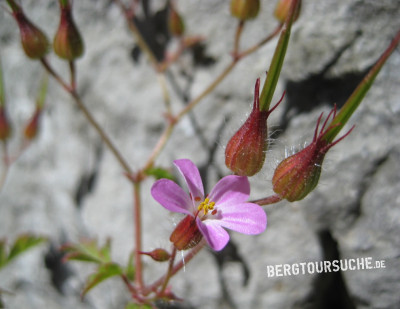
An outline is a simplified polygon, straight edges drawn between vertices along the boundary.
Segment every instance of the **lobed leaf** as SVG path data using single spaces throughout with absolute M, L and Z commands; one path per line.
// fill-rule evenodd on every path
M 111 262 L 110 251 L 110 240 L 107 240 L 106 244 L 102 247 L 99 247 L 96 240 L 85 240 L 80 243 L 76 244 L 67 244 L 62 246 L 61 250 L 67 253 L 63 259 L 67 261 L 71 260 L 75 260 L 87 262 L 91 262 L 99 264 L 107 263 Z
M 89 291 L 100 283 L 107 279 L 108 279 L 115 276 L 119 276 L 123 274 L 123 270 L 122 269 L 118 264 L 114 263 L 107 263 L 105 264 L 101 264 L 98 269 L 97 272 L 88 277 L 85 287 L 82 293 L 82 298 Z

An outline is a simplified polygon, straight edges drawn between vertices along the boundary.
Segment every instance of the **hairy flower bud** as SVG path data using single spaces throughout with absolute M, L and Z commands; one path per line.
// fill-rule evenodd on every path
M 25 53 L 29 58 L 34 59 L 39 59 L 45 56 L 49 49 L 49 42 L 45 34 L 26 17 L 20 6 L 16 4 L 14 0 L 7 0 L 11 8 L 13 13 L 12 13 L 19 27 L 20 31 L 21 44 Z
M 334 142 L 330 143 L 323 138 L 330 129 L 324 130 L 328 120 L 332 114 L 334 119 L 336 112 L 336 106 L 328 116 L 319 133 L 318 130 L 322 115 L 319 117 L 315 131 L 312 143 L 299 152 L 287 158 L 280 163 L 276 169 L 272 181 L 273 185 L 273 189 L 281 198 L 286 199 L 291 202 L 300 200 L 304 198 L 317 186 L 321 172 L 322 164 L 327 151 L 349 134 L 353 128 L 349 130 L 346 134 Z
M 253 108 L 247 120 L 232 137 L 228 143 L 225 152 L 225 162 L 226 166 L 239 176 L 252 176 L 259 172 L 263 166 L 265 159 L 268 142 L 267 140 L 268 136 L 267 119 L 269 115 L 276 107 L 280 103 L 282 99 L 269 111 L 260 111 L 259 96 L 260 79 L 256 80 Z
M 231 0 L 230 6 L 231 14 L 241 20 L 253 19 L 257 16 L 260 8 L 260 0 Z
M 11 134 L 11 126 L 8 120 L 7 114 L 5 109 L 3 105 L 0 105 L 0 140 L 2 141 L 6 141 L 9 137 Z
M 274 16 L 277 18 L 280 23 L 284 23 L 288 15 L 290 8 L 290 6 L 293 0 L 279 0 L 276 7 L 274 12 Z M 300 14 L 301 6 L 301 0 L 300 0 L 295 10 L 293 18 L 293 22 L 297 20 Z
M 140 254 L 144 254 L 149 256 L 154 260 L 160 262 L 168 261 L 169 260 L 171 256 L 166 250 L 159 248 L 157 248 L 152 251 L 148 252 L 140 252 Z
M 186 250 L 195 247 L 201 240 L 203 236 L 198 228 L 196 221 L 196 218 L 190 215 L 183 218 L 173 231 L 170 237 L 170 240 L 178 250 Z
M 71 8 L 68 0 L 66 5 L 65 2 L 60 0 L 61 15 L 58 29 L 54 38 L 53 44 L 54 52 L 61 58 L 68 60 L 73 60 L 83 55 L 84 49 L 84 45 L 83 40 L 77 27 L 73 19 Z
M 175 36 L 180 36 L 184 33 L 185 27 L 183 19 L 179 13 L 177 11 L 174 5 L 172 3 L 170 6 L 168 20 L 168 25 L 170 33 Z

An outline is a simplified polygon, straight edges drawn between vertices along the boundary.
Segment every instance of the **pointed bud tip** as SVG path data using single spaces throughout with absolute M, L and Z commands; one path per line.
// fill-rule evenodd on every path
M 323 114 L 318 119 L 312 143 L 302 150 L 291 156 L 285 159 L 279 164 L 274 173 L 272 181 L 274 193 L 276 193 L 282 198 L 286 199 L 291 202 L 298 201 L 306 197 L 310 192 L 314 190 L 318 183 L 324 158 L 329 149 L 335 145 L 349 134 L 353 128 L 350 129 L 344 136 L 333 142 L 326 141 L 324 138 L 330 130 L 334 129 L 337 126 L 330 126 L 326 129 L 328 120 L 335 117 L 336 111 L 336 106 L 330 113 L 319 131 L 319 125 Z
M 228 143 L 225 152 L 225 165 L 237 175 L 250 177 L 258 173 L 262 168 L 264 164 L 268 145 L 268 134 L 267 119 L 270 114 L 282 100 L 282 98 L 270 111 L 261 111 L 260 108 L 259 95 L 260 79 L 256 80 L 253 108 L 247 120 L 232 137 Z
M 68 60 L 72 60 L 78 58 L 82 56 L 84 52 L 84 43 L 79 31 L 74 21 L 72 15 L 71 8 L 69 5 L 65 7 L 61 6 L 61 12 L 60 23 L 57 31 L 53 41 L 53 45 L 54 51 L 60 58 Z
M 275 18 L 281 23 L 284 23 L 289 13 L 290 7 L 291 4 L 293 0 L 279 0 L 276 6 L 274 13 Z M 300 14 L 301 8 L 301 0 L 299 0 L 298 4 L 294 13 L 293 22 L 297 20 Z
M 148 252 L 138 252 L 141 254 L 147 255 L 151 257 L 154 260 L 160 262 L 168 261 L 170 259 L 170 255 L 166 250 L 159 248 L 157 248 L 152 251 Z
M 11 126 L 7 116 L 6 110 L 5 110 L 4 106 L 0 106 L 0 140 L 4 142 L 5 141 L 11 136 Z
M 170 6 L 170 7 L 168 19 L 168 27 L 171 34 L 178 37 L 182 36 L 185 30 L 185 26 L 184 21 L 180 14 L 177 11 L 173 5 Z
M 29 58 L 34 59 L 39 59 L 45 56 L 49 50 L 49 42 L 45 34 L 27 18 L 21 9 L 12 13 L 19 27 L 20 31 L 21 44 L 25 53 Z

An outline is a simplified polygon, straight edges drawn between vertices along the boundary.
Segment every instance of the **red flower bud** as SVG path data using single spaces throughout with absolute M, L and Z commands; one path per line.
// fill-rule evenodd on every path
M 47 38 L 45 34 L 28 19 L 25 15 L 21 7 L 12 0 L 7 0 L 13 12 L 13 15 L 19 27 L 22 46 L 26 55 L 30 58 L 35 59 L 39 59 L 45 56 L 49 49 L 49 43 Z
M 84 44 L 82 38 L 78 29 L 73 19 L 72 15 L 71 6 L 68 1 L 60 1 L 61 14 L 59 26 L 56 34 L 54 38 L 53 44 L 54 52 L 61 58 L 68 60 L 73 60 L 83 55 L 84 49 Z
M 291 202 L 300 200 L 304 198 L 317 186 L 321 172 L 321 168 L 325 155 L 328 151 L 332 147 L 348 135 L 354 127 L 349 130 L 346 134 L 334 142 L 329 142 L 324 139 L 324 137 L 330 130 L 336 126 L 331 127 L 326 130 L 325 129 L 327 122 L 331 116 L 335 117 L 336 113 L 336 105 L 328 116 L 318 134 L 319 125 L 323 114 L 319 117 L 315 131 L 312 143 L 299 152 L 287 158 L 280 163 L 276 169 L 272 180 L 273 186 L 273 190 L 282 198 L 286 199 Z
M 180 15 L 175 8 L 175 7 L 172 3 L 170 6 L 168 20 L 168 25 L 170 33 L 175 36 L 180 36 L 184 33 L 185 27 L 183 19 Z
M 260 79 L 257 79 L 255 87 L 255 91 L 253 107 L 252 111 L 246 121 L 241 127 L 233 136 L 228 143 L 225 152 L 225 165 L 236 174 L 242 176 L 252 176 L 260 171 L 264 164 L 268 142 L 267 140 L 268 136 L 267 119 L 269 115 L 279 104 L 283 98 L 269 111 L 260 111 L 259 98 L 259 93 Z
M 203 236 L 198 227 L 196 222 L 196 218 L 190 215 L 188 215 L 182 219 L 180 223 L 175 228 L 170 237 L 170 240 L 178 250 L 186 250 L 195 247 L 201 240 Z
M 168 261 L 170 259 L 170 255 L 166 250 L 159 248 L 149 252 L 140 252 L 140 254 L 144 254 L 149 256 L 154 260 L 160 262 Z
M 5 109 L 4 106 L 0 105 L 0 140 L 2 141 L 6 141 L 9 137 L 11 134 L 11 127 L 7 117 L 7 114 Z
M 230 6 L 231 14 L 241 20 L 253 19 L 257 16 L 260 8 L 260 0 L 231 0 Z
M 34 139 L 37 135 L 39 128 L 39 121 L 41 113 L 41 109 L 39 108 L 38 107 L 35 111 L 35 112 L 30 120 L 25 127 L 24 131 L 24 135 L 26 139 L 30 140 Z
M 293 0 L 279 0 L 276 7 L 274 12 L 274 16 L 278 19 L 279 22 L 284 23 L 287 17 L 289 12 L 290 6 Z M 301 0 L 300 0 L 295 10 L 293 18 L 293 22 L 297 20 L 300 14 L 301 6 Z

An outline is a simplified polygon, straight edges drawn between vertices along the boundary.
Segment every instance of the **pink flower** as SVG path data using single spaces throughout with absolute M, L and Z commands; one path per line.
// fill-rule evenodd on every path
M 192 161 L 184 159 L 174 161 L 174 163 L 184 178 L 188 187 L 190 193 L 189 195 L 179 186 L 173 181 L 166 179 L 159 180 L 152 186 L 151 193 L 153 198 L 157 201 L 165 208 L 171 211 L 182 213 L 187 215 L 177 227 L 188 228 L 187 219 L 191 217 L 192 222 L 197 223 L 193 226 L 198 229 L 211 248 L 218 251 L 224 248 L 229 240 L 229 235 L 224 229 L 225 227 L 244 234 L 259 234 L 265 230 L 267 222 L 267 218 L 265 212 L 259 205 L 246 202 L 250 193 L 250 186 L 247 177 L 232 175 L 222 178 L 211 191 L 209 195 L 205 196 L 202 182 L 199 171 Z M 188 232 L 184 231 L 179 231 L 179 236 L 190 234 L 197 238 L 196 232 L 192 229 Z M 179 249 L 188 249 L 194 245 L 185 246 L 177 247 Z M 176 229 L 171 236 L 171 238 L 176 238 Z M 196 238 L 194 246 L 200 241 Z

